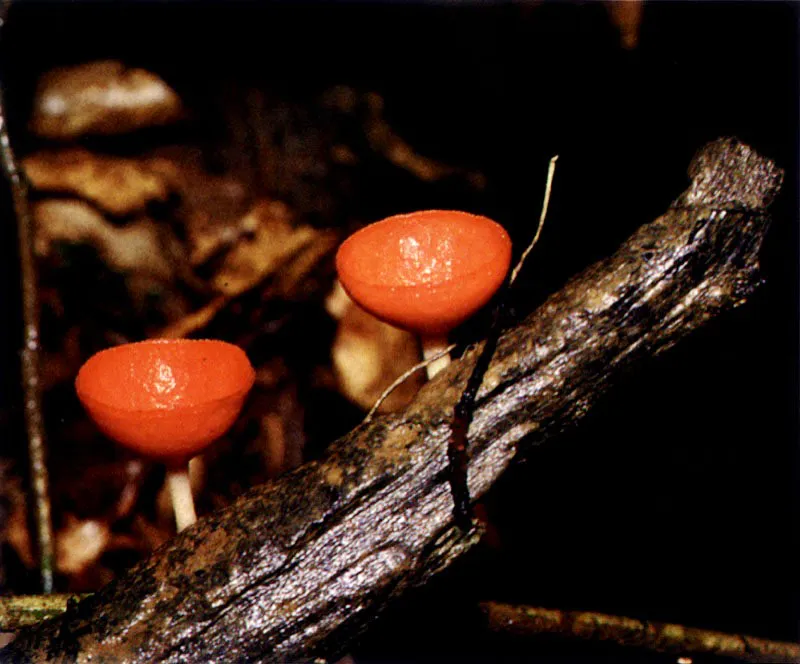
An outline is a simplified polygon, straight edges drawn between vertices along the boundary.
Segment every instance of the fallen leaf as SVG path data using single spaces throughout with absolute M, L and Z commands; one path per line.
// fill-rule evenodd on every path
M 257 229 L 258 221 L 254 215 L 247 215 L 233 224 L 212 224 L 207 216 L 201 213 L 193 216 L 192 235 L 190 239 L 191 247 L 190 261 L 192 265 L 199 266 L 204 264 L 214 257 L 236 245 L 254 234 Z
M 254 230 L 249 236 L 240 238 L 223 257 L 210 282 L 220 294 L 198 309 L 162 328 L 156 336 L 178 338 L 196 334 L 210 325 L 218 316 L 237 307 L 244 293 L 259 287 L 259 299 L 262 304 L 274 299 L 302 301 L 320 291 L 320 283 L 314 276 L 317 269 L 328 257 L 332 256 L 338 244 L 339 237 L 336 231 L 320 230 L 305 225 L 297 227 L 290 225 L 288 207 L 275 201 L 258 204 L 239 224 Z
M 240 180 L 230 174 L 216 175 L 208 173 L 202 154 L 199 150 L 182 146 L 168 146 L 155 151 L 155 156 L 147 160 L 147 166 L 166 180 L 172 190 L 177 192 L 181 203 L 178 216 L 185 229 L 186 245 L 190 265 L 197 267 L 223 252 L 236 243 L 241 235 L 252 232 L 246 214 L 252 206 L 252 196 Z
M 173 278 L 174 263 L 164 252 L 158 225 L 147 219 L 141 219 L 121 227 L 110 224 L 103 215 L 86 203 L 75 200 L 45 200 L 34 205 L 33 214 L 36 226 L 35 239 L 35 250 L 38 256 L 48 256 L 57 242 L 65 242 L 91 245 L 96 249 L 103 260 L 110 268 L 122 273 L 143 273 L 168 282 Z
M 397 377 L 420 361 L 419 346 L 414 335 L 384 323 L 362 309 L 350 300 L 338 283 L 325 309 L 341 313 L 337 331 L 331 351 L 334 370 L 341 394 L 367 411 L 371 408 L 383 392 Z M 408 405 L 424 381 L 424 372 L 419 372 L 410 377 L 393 391 L 381 405 L 378 412 L 390 412 Z
M 42 192 L 71 194 L 91 202 L 112 215 L 126 215 L 143 211 L 149 201 L 164 201 L 169 195 L 169 183 L 163 175 L 149 168 L 147 161 L 94 154 L 83 149 L 76 148 L 59 151 L 46 151 L 33 154 L 23 159 L 23 167 L 28 178 L 35 189 Z
M 178 120 L 183 114 L 182 104 L 177 94 L 158 76 L 142 69 L 128 68 L 118 61 L 98 61 L 81 65 L 54 69 L 44 74 L 39 81 L 34 99 L 30 129 L 37 135 L 51 139 L 68 140 L 87 135 L 118 135 L 142 128 L 167 124 Z
M 66 514 L 65 519 L 65 526 L 56 533 L 56 567 L 62 574 L 79 574 L 96 561 L 105 550 L 110 540 L 110 529 L 108 523 L 93 519 L 79 520 L 74 515 Z
M 288 206 L 277 201 L 262 201 L 255 206 L 240 223 L 253 231 L 246 237 L 241 237 L 227 254 L 212 280 L 212 284 L 218 292 L 230 297 L 240 294 L 254 287 L 270 275 L 278 272 L 294 257 L 305 248 L 312 244 L 321 233 L 309 226 L 292 227 Z

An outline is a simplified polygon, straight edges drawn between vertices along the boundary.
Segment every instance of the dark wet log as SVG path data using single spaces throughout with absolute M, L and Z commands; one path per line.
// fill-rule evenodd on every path
M 454 525 L 446 467 L 453 408 L 473 367 L 478 349 L 473 349 L 424 387 L 405 412 L 376 418 L 333 444 L 329 456 L 255 489 L 228 508 L 201 520 L 124 576 L 54 620 L 24 630 L 0 659 L 7 661 L 77 660 L 82 661 L 292 661 L 311 656 L 338 656 L 388 601 L 444 568 L 477 542 L 478 532 L 464 533 Z M 576 424 L 621 371 L 666 349 L 716 315 L 742 303 L 758 283 L 758 253 L 768 225 L 766 209 L 780 187 L 782 172 L 749 148 L 729 139 L 708 145 L 691 165 L 692 185 L 661 218 L 637 231 L 616 253 L 577 276 L 521 324 L 503 334 L 479 392 L 469 435 L 469 488 L 475 499 L 485 493 L 513 460 L 534 445 Z

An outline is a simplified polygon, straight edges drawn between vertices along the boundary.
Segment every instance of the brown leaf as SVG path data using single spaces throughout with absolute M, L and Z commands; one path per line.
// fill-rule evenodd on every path
M 236 245 L 241 240 L 251 237 L 257 229 L 258 221 L 254 215 L 247 215 L 233 223 L 224 224 L 211 222 L 207 214 L 202 211 L 192 215 L 192 222 L 189 226 L 190 230 L 189 240 L 191 248 L 190 263 L 194 266 L 199 266 L 204 264 L 214 257 Z
M 339 324 L 332 348 L 332 360 L 340 390 L 345 397 L 367 410 L 371 408 L 385 389 L 401 374 L 419 362 L 420 358 L 418 343 L 414 335 L 382 322 L 353 303 L 338 283 L 328 302 L 327 309 L 335 315 L 340 314 Z M 379 408 L 379 412 L 389 412 L 404 407 L 409 403 L 423 383 L 424 373 L 419 372 L 410 377 L 389 395 Z
M 110 529 L 107 522 L 93 519 L 79 520 L 73 515 L 65 515 L 66 525 L 56 533 L 56 567 L 63 574 L 79 574 L 96 561 L 105 550 L 110 540 Z
M 184 226 L 190 265 L 200 266 L 237 242 L 240 235 L 249 233 L 253 230 L 248 228 L 246 214 L 252 206 L 252 196 L 240 180 L 230 174 L 216 175 L 209 173 L 206 169 L 202 153 L 197 149 L 184 146 L 168 146 L 155 151 L 156 156 L 148 160 L 148 167 L 166 179 L 172 189 L 178 192 L 181 202 L 179 217 Z
M 43 75 L 38 84 L 33 104 L 33 112 L 30 127 L 35 134 L 52 139 L 67 140 L 90 134 L 109 135 L 123 134 L 141 128 L 167 124 L 175 121 L 183 115 L 182 104 L 176 93 L 159 77 L 142 69 L 129 69 L 117 61 L 98 61 L 77 66 L 58 68 Z
M 40 152 L 23 159 L 23 166 L 27 176 L 35 189 L 45 192 L 68 193 L 90 201 L 105 211 L 115 215 L 124 215 L 143 211 L 147 203 L 154 200 L 164 201 L 169 193 L 168 181 L 160 174 L 148 167 L 147 161 L 97 155 L 82 149 Z
M 333 253 L 338 243 L 338 234 L 333 231 L 318 230 L 306 225 L 295 227 L 290 224 L 288 208 L 284 204 L 274 201 L 259 203 L 238 225 L 254 229 L 249 237 L 242 236 L 224 256 L 218 269 L 211 280 L 212 286 L 222 294 L 214 298 L 204 306 L 163 328 L 157 335 L 165 337 L 183 337 L 195 334 L 209 325 L 222 313 L 235 307 L 245 293 L 259 286 L 261 303 L 278 298 L 286 300 L 301 301 L 316 294 L 320 287 L 319 280 L 312 278 L 319 265 Z
M 48 256 L 55 242 L 67 242 L 94 246 L 108 267 L 119 272 L 145 274 L 163 281 L 170 281 L 173 277 L 174 264 L 163 249 L 158 225 L 147 219 L 142 219 L 122 227 L 113 226 L 98 212 L 88 204 L 77 200 L 48 200 L 37 203 L 32 210 L 36 226 L 35 247 L 38 256 Z
M 242 237 L 234 247 L 227 253 L 221 266 L 212 279 L 212 284 L 217 291 L 227 296 L 234 296 L 249 290 L 269 276 L 279 271 L 300 252 L 314 242 L 321 233 L 309 226 L 292 227 L 288 206 L 277 201 L 262 201 L 255 206 L 240 223 L 253 230 L 250 237 Z

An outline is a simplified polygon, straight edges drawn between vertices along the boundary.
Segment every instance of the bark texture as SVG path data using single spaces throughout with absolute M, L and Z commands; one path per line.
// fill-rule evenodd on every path
M 447 471 L 447 448 L 454 408 L 480 350 L 477 346 L 426 385 L 405 412 L 374 418 L 333 444 L 327 457 L 254 489 L 228 508 L 199 521 L 130 572 L 91 597 L 68 608 L 63 616 L 22 631 L 0 659 L 13 662 L 41 661 L 122 662 L 294 661 L 315 657 L 335 658 L 388 601 L 444 568 L 478 541 L 477 528 L 467 534 L 454 525 Z M 484 494 L 513 460 L 527 449 L 577 423 L 623 369 L 666 349 L 716 315 L 742 303 L 758 284 L 758 253 L 768 225 L 766 209 L 780 188 L 783 171 L 734 139 L 721 139 L 705 147 L 691 164 L 692 185 L 662 217 L 638 230 L 614 255 L 585 270 L 517 326 L 503 333 L 477 396 L 475 413 L 469 431 L 469 489 L 474 499 Z

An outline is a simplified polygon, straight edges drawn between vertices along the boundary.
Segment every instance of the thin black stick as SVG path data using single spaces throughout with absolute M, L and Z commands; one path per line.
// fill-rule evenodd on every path
M 448 460 L 449 483 L 454 503 L 453 511 L 455 523 L 466 532 L 473 527 L 473 512 L 468 485 L 468 474 L 469 456 L 467 452 L 467 433 L 473 418 L 476 397 L 497 346 L 506 318 L 506 308 L 503 304 L 509 287 L 508 280 L 501 291 L 499 303 L 493 310 L 491 326 L 485 343 L 458 401 L 455 405 L 450 440 L 447 448 Z
M 28 443 L 28 450 L 42 587 L 43 592 L 48 593 L 53 590 L 53 539 L 46 459 L 39 360 L 40 351 L 39 328 L 39 307 L 36 270 L 33 247 L 34 232 L 28 199 L 28 184 L 20 171 L 10 143 L 4 94 L 4 84 L 0 79 L 0 162 L 10 185 L 17 225 L 21 280 L 22 313 L 24 332 L 23 346 L 21 350 L 21 366 L 25 420 Z M 3 0 L 0 4 L 0 31 L 5 30 L 11 0 Z
M 467 452 L 467 438 L 468 430 L 473 418 L 476 397 L 495 351 L 498 341 L 503 330 L 508 323 L 508 308 L 506 304 L 509 290 L 513 285 L 528 256 L 539 240 L 548 209 L 556 163 L 558 159 L 558 154 L 550 159 L 541 213 L 536 232 L 532 240 L 522 254 L 517 264 L 506 280 L 497 297 L 497 303 L 493 310 L 491 323 L 485 344 L 468 379 L 466 386 L 454 408 L 454 416 L 448 448 L 449 471 L 449 482 L 454 503 L 454 520 L 462 530 L 469 531 L 473 524 L 473 513 L 468 486 L 468 474 L 469 456 Z

